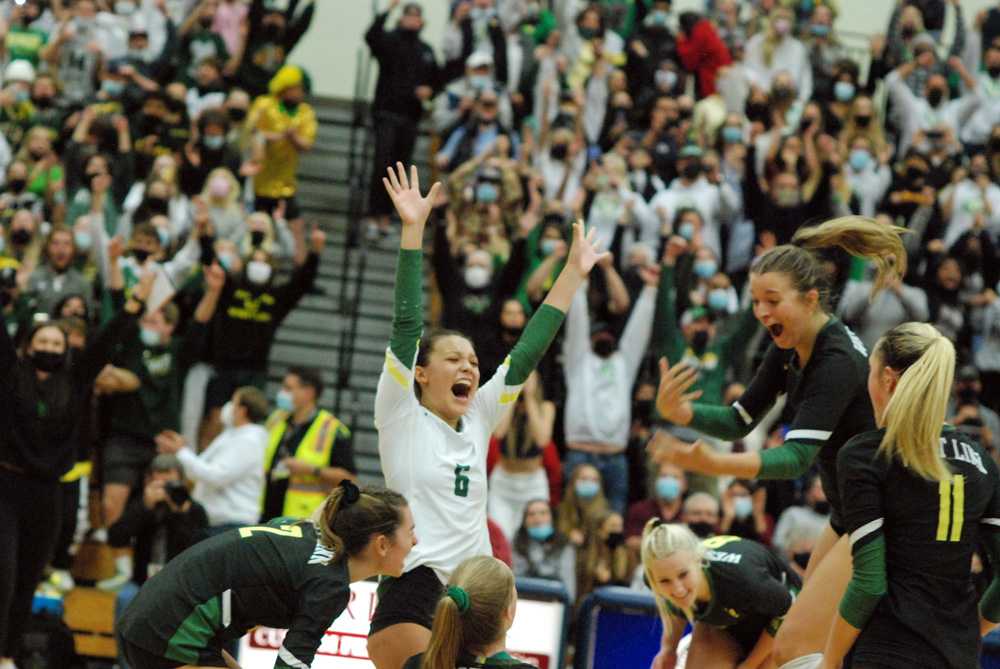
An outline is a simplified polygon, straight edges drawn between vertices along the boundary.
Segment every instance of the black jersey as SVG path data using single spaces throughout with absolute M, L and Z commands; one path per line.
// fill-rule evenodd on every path
M 985 451 L 966 434 L 946 425 L 941 437 L 941 453 L 954 473 L 951 480 L 935 483 L 916 476 L 898 461 L 876 454 L 885 430 L 876 430 L 854 437 L 839 454 L 839 477 L 844 499 L 846 525 L 854 551 L 880 536 L 884 536 L 888 589 L 855 644 L 854 663 L 865 667 L 866 661 L 879 665 L 965 669 L 977 667 L 979 633 L 977 599 L 970 573 L 971 559 L 981 531 L 1000 531 L 1000 480 L 997 466 Z
M 695 621 L 730 631 L 747 654 L 754 647 L 762 631 L 767 630 L 773 636 L 801 587 L 801 580 L 785 561 L 770 549 L 754 541 L 734 536 L 717 536 L 705 540 L 702 545 L 706 548 L 704 569 L 711 591 L 711 601 L 693 610 Z M 683 618 L 684 614 L 667 600 L 667 608 L 678 617 Z
M 314 525 L 280 517 L 263 526 L 237 528 L 196 544 L 166 564 L 163 570 L 147 581 L 119 622 L 119 634 L 127 641 L 144 650 L 175 661 L 195 665 L 218 663 L 221 645 L 239 638 L 255 625 L 288 629 L 275 667 L 308 667 L 327 629 L 348 604 L 350 593 L 346 561 L 332 562 L 333 553 L 319 542 Z
M 459 656 L 454 669 L 534 669 L 535 665 L 523 662 L 504 652 L 488 657 L 476 657 L 465 655 Z M 424 653 L 412 657 L 403 665 L 403 669 L 420 669 L 423 661 Z
M 748 388 L 734 407 L 747 425 L 761 420 L 781 394 L 786 394 L 785 414 L 794 415 L 784 439 L 818 447 L 817 465 L 824 491 L 831 505 L 831 524 L 838 533 L 842 531 L 841 508 L 836 476 L 837 451 L 853 436 L 875 428 L 873 412 L 867 390 L 868 354 L 861 340 L 841 321 L 832 317 L 817 335 L 812 354 L 804 368 L 800 368 L 795 349 L 783 350 L 772 343 Z

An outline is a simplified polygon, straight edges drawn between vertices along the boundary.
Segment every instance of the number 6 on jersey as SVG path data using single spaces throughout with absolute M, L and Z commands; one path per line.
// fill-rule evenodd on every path
M 471 466 L 463 465 L 457 465 L 455 468 L 455 477 L 454 492 L 455 496 L 464 497 L 468 496 L 470 481 L 469 477 L 465 474 L 471 469 Z

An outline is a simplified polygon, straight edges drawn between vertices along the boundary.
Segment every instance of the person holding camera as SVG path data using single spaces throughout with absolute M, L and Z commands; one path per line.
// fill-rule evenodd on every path
M 983 447 L 989 450 L 996 460 L 1000 451 L 1000 416 L 981 402 L 982 386 L 979 369 L 972 365 L 966 365 L 960 368 L 956 376 L 953 401 L 949 405 L 949 423 L 953 424 L 961 431 L 975 436 Z
M 143 583 L 162 568 L 165 563 L 195 543 L 201 536 L 208 523 L 206 510 L 193 499 L 183 481 L 184 473 L 181 462 L 174 454 L 160 454 L 153 459 L 145 475 L 145 484 L 141 494 L 134 495 L 118 521 L 109 528 L 109 538 L 116 545 L 133 545 L 134 567 L 130 579 L 117 594 L 115 602 L 115 620 L 116 624 L 122 613 L 135 597 Z M 119 658 L 119 666 L 127 667 Z

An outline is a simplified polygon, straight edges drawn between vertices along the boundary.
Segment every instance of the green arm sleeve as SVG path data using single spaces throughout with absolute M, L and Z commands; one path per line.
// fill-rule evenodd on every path
M 714 437 L 730 441 L 742 438 L 750 431 L 751 427 L 746 425 L 739 417 L 736 409 L 730 406 L 693 403 L 693 419 L 687 426 Z
M 409 369 L 412 365 L 422 331 L 423 251 L 417 250 L 401 249 L 398 256 L 394 298 L 394 315 L 390 340 L 390 349 L 397 359 Z
M 887 591 L 884 536 L 879 536 L 853 553 L 853 575 L 839 606 L 839 611 L 844 620 L 857 629 L 862 629 L 869 619 L 878 603 Z
M 510 365 L 505 378 L 505 384 L 513 386 L 522 384 L 538 364 L 550 345 L 563 322 L 565 315 L 562 311 L 547 304 L 543 304 L 532 317 L 518 341 L 510 353 Z
M 820 447 L 795 441 L 786 441 L 780 447 L 760 451 L 761 467 L 757 477 L 761 479 L 797 479 L 808 471 Z
M 980 534 L 983 543 L 990 558 L 990 562 L 994 567 L 994 575 L 992 581 L 980 600 L 980 612 L 983 617 L 992 622 L 1000 622 L 1000 570 L 998 566 L 1000 562 L 1000 532 L 987 531 Z
M 682 340 L 683 336 L 678 329 L 674 295 L 674 280 L 675 268 L 661 263 L 661 271 L 657 295 L 657 300 L 654 315 L 653 332 L 650 344 L 650 349 L 657 358 L 666 356 L 671 364 L 676 363 L 674 352 L 679 348 L 683 348 L 683 342 L 678 343 L 678 339 Z

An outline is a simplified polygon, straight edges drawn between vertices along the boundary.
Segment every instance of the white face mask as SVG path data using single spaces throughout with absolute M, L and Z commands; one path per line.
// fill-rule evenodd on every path
M 481 266 L 473 266 L 465 268 L 465 280 L 467 285 L 473 289 L 479 289 L 487 286 L 490 280 L 491 276 L 490 270 Z
M 129 16 L 135 12 L 136 8 L 136 3 L 132 0 L 119 0 L 114 3 L 114 10 L 116 14 L 123 16 Z
M 234 426 L 235 415 L 234 417 L 235 410 L 232 401 L 228 401 L 222 408 L 220 418 L 222 423 L 226 428 L 230 428 Z
M 267 283 L 271 276 L 272 268 L 268 263 L 254 260 L 248 263 L 246 269 L 246 275 L 248 280 L 252 283 L 259 285 Z

